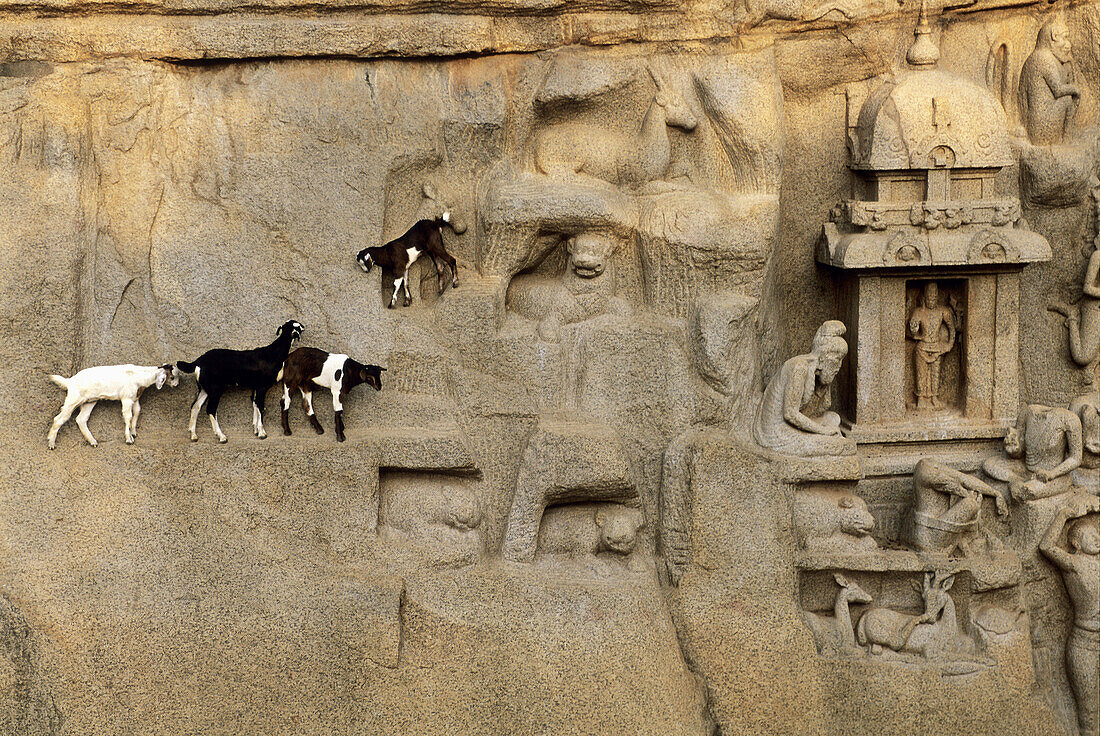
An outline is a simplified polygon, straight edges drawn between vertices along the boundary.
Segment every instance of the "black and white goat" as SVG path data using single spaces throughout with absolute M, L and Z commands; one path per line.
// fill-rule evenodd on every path
M 217 412 L 220 400 L 226 389 L 236 386 L 252 390 L 254 435 L 262 439 L 267 436 L 262 424 L 264 404 L 268 389 L 282 377 L 282 370 L 293 341 L 301 337 L 303 327 L 298 321 L 290 320 L 278 328 L 276 340 L 269 345 L 248 350 L 214 349 L 205 353 L 193 362 L 178 361 L 177 366 L 183 372 L 194 373 L 200 390 L 192 406 L 189 425 L 191 441 L 197 441 L 196 424 L 199 411 L 208 399 L 207 410 L 213 430 L 221 444 L 229 440 L 222 431 L 217 420 Z
M 357 255 L 357 262 L 366 273 L 375 265 L 391 270 L 395 276 L 393 295 L 388 306 L 394 308 L 399 291 L 404 291 L 404 307 L 412 303 L 408 285 L 409 268 L 425 253 L 429 255 L 435 266 L 438 276 L 438 290 L 441 294 L 445 288 L 444 277 L 444 265 L 451 267 L 452 289 L 458 286 L 456 259 L 447 252 L 442 239 L 443 226 L 452 223 L 450 210 L 446 210 L 435 219 L 421 219 L 400 237 L 381 246 L 364 248 Z
M 312 347 L 300 347 L 291 353 L 286 360 L 283 376 L 282 423 L 284 435 L 291 435 L 289 423 L 289 412 L 292 390 L 301 391 L 304 408 L 311 425 L 318 434 L 325 432 L 316 417 L 312 404 L 312 392 L 314 388 L 328 388 L 332 395 L 337 441 L 345 441 L 342 400 L 351 389 L 362 383 L 367 383 L 377 391 L 381 390 L 381 372 L 387 369 L 372 365 L 364 365 L 343 354 L 331 354 Z
M 68 391 L 63 406 L 53 421 L 48 436 L 48 448 L 55 449 L 57 432 L 79 406 L 76 423 L 85 439 L 91 446 L 96 447 L 98 443 L 88 428 L 87 421 L 94 406 L 101 400 L 119 400 L 121 404 L 126 444 L 134 444 L 141 408 L 139 399 L 144 389 L 154 384 L 159 391 L 167 381 L 169 386 L 177 386 L 179 382 L 179 371 L 170 364 L 159 366 L 142 366 L 127 364 L 121 365 L 89 367 L 68 378 L 57 375 L 50 375 L 51 381 Z

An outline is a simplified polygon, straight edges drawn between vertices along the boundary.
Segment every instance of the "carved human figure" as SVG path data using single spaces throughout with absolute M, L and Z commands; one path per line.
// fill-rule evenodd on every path
M 1018 501 L 1024 501 L 1055 496 L 1070 489 L 1070 473 L 1081 465 L 1083 457 L 1083 436 L 1081 422 L 1078 416 L 1068 409 L 1054 408 L 1037 404 L 1027 406 L 1018 419 L 1016 427 L 1009 429 L 1004 441 L 1005 457 L 994 456 L 985 460 L 983 470 L 990 477 L 1008 483 L 1012 497 Z
M 1066 646 L 1067 673 L 1077 704 L 1079 731 L 1082 736 L 1100 736 L 1100 529 L 1099 523 L 1100 497 L 1078 494 L 1058 510 L 1039 547 L 1045 556 L 1061 570 L 1066 589 L 1074 608 L 1074 621 Z M 1058 543 L 1067 526 L 1068 549 Z
M 788 359 L 768 384 L 757 412 L 754 425 L 754 438 L 762 446 L 788 454 L 802 456 L 821 456 L 855 454 L 854 442 L 841 434 L 839 414 L 827 410 L 831 402 L 831 386 L 848 351 L 847 343 L 842 337 L 846 329 L 841 321 L 832 320 L 824 323 L 816 332 L 811 353 Z
M 1053 19 L 1042 26 L 1038 34 L 1034 50 L 1024 63 L 1020 73 L 1019 94 L 1021 113 L 1030 141 L 1037 145 L 1060 144 L 1070 131 L 1077 110 L 1080 94 L 1079 89 L 1072 83 L 1071 52 L 1068 29 L 1061 20 Z
M 929 281 L 925 286 L 921 302 L 910 314 L 908 324 L 909 334 L 916 342 L 914 354 L 915 390 L 918 410 L 939 409 L 944 405 L 940 397 L 940 379 L 943 356 L 954 348 L 956 337 L 956 325 L 954 311 L 949 307 L 940 303 L 938 284 Z
M 1008 515 L 1008 502 L 999 492 L 978 479 L 934 461 L 923 459 L 917 463 L 913 476 L 914 492 L 913 539 L 915 546 L 922 551 L 950 554 L 957 549 L 967 556 L 980 552 L 978 542 L 984 542 L 985 550 L 1001 548 L 1000 542 L 982 527 L 980 515 L 982 495 L 994 498 L 997 514 L 1003 517 Z
M 1061 313 L 1066 317 L 1066 325 L 1068 329 L 1071 358 L 1079 366 L 1093 369 L 1092 379 L 1094 388 L 1100 389 L 1100 245 L 1092 253 L 1087 264 L 1082 290 L 1083 296 L 1077 310 L 1061 304 L 1050 308 Z M 1100 212 L 1100 187 L 1094 193 L 1098 203 L 1098 212 Z
M 1100 494 L 1100 389 L 1076 398 L 1070 405 L 1070 411 L 1077 415 L 1082 424 L 1083 440 L 1083 453 L 1081 466 L 1073 472 L 1074 483 L 1095 494 Z

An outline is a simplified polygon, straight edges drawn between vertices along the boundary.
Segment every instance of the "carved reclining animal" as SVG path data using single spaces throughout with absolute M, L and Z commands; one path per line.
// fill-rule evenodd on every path
M 316 418 L 312 404 L 312 392 L 314 388 L 327 388 L 331 392 L 335 417 L 335 428 L 337 440 L 341 442 L 345 441 L 342 400 L 353 387 L 365 382 L 377 391 L 381 390 L 381 372 L 387 369 L 378 366 L 362 364 L 343 354 L 333 354 L 311 347 L 300 347 L 288 355 L 283 371 L 282 426 L 284 435 L 290 436 L 289 411 L 292 391 L 297 390 L 301 393 L 304 408 L 311 425 L 318 435 L 325 431 Z
M 957 622 L 955 604 L 948 592 L 954 583 L 955 575 L 949 575 L 937 580 L 935 572 L 926 574 L 920 589 L 925 605 L 923 613 L 916 615 L 906 614 L 882 607 L 871 608 L 861 616 L 856 628 L 856 634 L 859 645 L 868 647 L 873 654 L 881 653 L 884 647 L 899 653 L 917 654 L 931 660 L 945 654 L 961 653 L 970 648 L 960 633 Z

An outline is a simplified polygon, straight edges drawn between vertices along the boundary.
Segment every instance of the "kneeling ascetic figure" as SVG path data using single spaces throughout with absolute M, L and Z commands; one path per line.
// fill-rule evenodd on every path
M 828 410 L 831 403 L 831 386 L 848 351 L 848 345 L 843 338 L 846 328 L 841 321 L 831 320 L 822 324 L 815 336 L 811 352 L 788 359 L 769 383 L 757 412 L 754 427 L 755 440 L 762 446 L 787 454 L 807 457 L 855 454 L 855 442 L 841 434 L 839 414 Z

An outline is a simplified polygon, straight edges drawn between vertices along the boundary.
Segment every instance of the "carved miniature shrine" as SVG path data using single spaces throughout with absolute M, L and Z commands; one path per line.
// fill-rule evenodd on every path
M 840 317 L 850 327 L 851 358 L 842 380 L 842 413 L 850 424 L 849 435 L 861 444 L 1000 438 L 1015 420 L 1020 396 L 1018 371 L 1019 347 L 1020 272 L 1030 264 L 1051 259 L 1051 246 L 1022 219 L 1019 197 L 1004 194 L 998 174 L 1013 162 L 1004 110 L 988 90 L 969 80 L 935 69 L 936 57 L 925 30 L 908 54 L 908 66 L 874 88 L 865 98 L 855 89 L 848 89 L 848 121 L 854 196 L 836 209 L 817 246 L 817 260 L 833 269 L 838 285 Z

